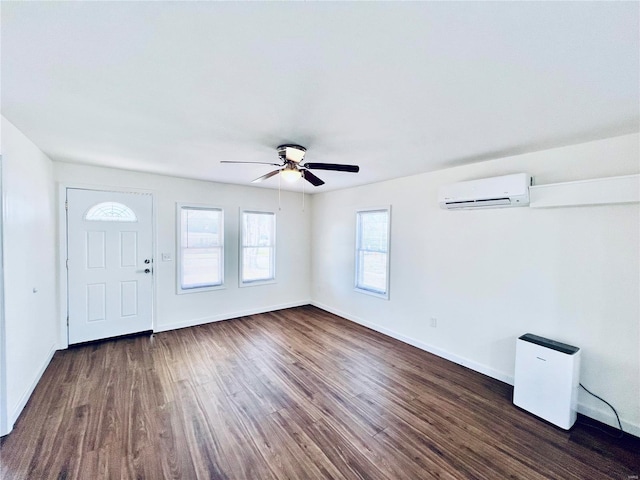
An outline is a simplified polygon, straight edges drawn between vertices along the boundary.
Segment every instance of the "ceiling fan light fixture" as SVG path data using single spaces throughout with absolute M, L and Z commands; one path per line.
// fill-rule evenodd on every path
M 301 172 L 297 169 L 286 168 L 280 171 L 280 173 L 282 178 L 287 182 L 292 183 L 296 181 L 300 178 L 301 178 Z
M 304 158 L 307 149 L 299 145 L 289 144 L 284 144 L 286 145 L 281 145 L 277 148 L 279 155 L 283 160 L 290 161 L 297 163 L 301 162 Z
M 288 147 L 286 150 L 286 158 L 295 162 L 299 162 L 302 161 L 304 157 L 306 152 L 297 148 L 292 147 Z

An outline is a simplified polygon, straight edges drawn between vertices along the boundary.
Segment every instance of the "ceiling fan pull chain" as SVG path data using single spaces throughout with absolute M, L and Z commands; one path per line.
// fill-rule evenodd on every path
M 278 208 L 280 212 L 281 210 L 281 175 L 278 175 Z
M 305 209 L 305 182 L 303 182 L 302 185 L 302 210 L 304 213 Z

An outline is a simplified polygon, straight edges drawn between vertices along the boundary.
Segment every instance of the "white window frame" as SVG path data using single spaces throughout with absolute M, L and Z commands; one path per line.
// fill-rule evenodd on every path
M 205 204 L 187 203 L 176 203 L 176 284 L 177 294 L 187 294 L 204 292 L 225 289 L 225 281 L 225 243 L 224 239 L 225 235 L 224 208 Z M 182 209 L 207 210 L 218 211 L 220 215 L 221 240 L 220 251 L 221 249 L 220 262 L 220 284 L 183 288 L 182 284 Z
M 275 212 L 266 210 L 248 209 L 241 209 L 239 219 L 240 228 L 239 229 L 239 271 L 238 278 L 240 287 L 245 287 L 272 284 L 276 283 L 276 268 L 277 246 L 277 218 Z M 271 215 L 273 218 L 273 228 L 271 245 L 268 245 L 273 251 L 271 268 L 272 272 L 272 277 L 267 279 L 252 280 L 246 281 L 243 279 L 244 265 L 244 248 L 256 248 L 259 245 L 244 245 L 244 214 L 258 214 Z
M 356 226 L 355 259 L 355 271 L 354 288 L 357 292 L 389 300 L 390 280 L 390 261 L 391 239 L 391 206 L 390 206 L 365 208 L 356 210 L 355 220 Z M 387 225 L 387 239 L 386 252 L 385 287 L 385 291 L 380 291 L 360 285 L 361 271 L 362 266 L 360 263 L 360 251 L 365 251 L 360 247 L 361 233 L 361 215 L 376 212 L 386 212 L 388 218 Z

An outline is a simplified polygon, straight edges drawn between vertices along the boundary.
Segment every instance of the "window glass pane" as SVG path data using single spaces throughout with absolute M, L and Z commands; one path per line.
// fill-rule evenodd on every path
M 361 223 L 360 248 L 368 250 L 386 251 L 387 245 L 387 235 L 388 231 L 387 224 L 388 215 L 386 211 L 382 211 L 380 212 L 371 212 L 361 213 Z
M 221 209 L 200 207 L 192 207 L 187 206 L 179 208 L 180 218 L 180 277 L 179 282 L 181 290 L 185 290 L 219 286 L 223 284 L 224 260 L 223 241 L 224 237 L 223 226 L 223 213 Z
M 182 244 L 183 248 L 202 248 L 220 246 L 221 242 L 220 227 L 221 211 L 217 210 L 182 208 Z
M 98 204 L 97 204 L 90 208 L 85 215 L 85 220 L 92 221 L 104 221 L 127 222 L 137 222 L 137 218 L 134 212 L 127 206 L 117 202 L 103 202 Z
M 183 249 L 182 254 L 182 281 L 181 285 L 183 289 L 217 285 L 222 284 L 221 271 L 221 257 L 222 249 L 218 247 L 216 248 L 190 249 Z
M 252 213 L 244 212 L 243 231 L 243 246 L 269 246 L 273 244 L 273 231 L 274 215 L 269 213 Z
M 379 292 L 386 292 L 387 255 L 383 253 L 360 251 L 361 261 L 361 270 L 360 287 L 363 288 Z
M 260 280 L 268 280 L 273 278 L 272 272 L 273 256 L 273 249 L 269 247 L 245 247 L 243 250 L 243 281 L 248 282 Z
M 242 283 L 270 280 L 275 279 L 275 214 L 268 212 L 243 212 L 242 217 L 242 242 L 241 261 L 242 265 L 241 278 Z
M 356 288 L 383 295 L 388 294 L 388 273 L 389 225 L 390 211 L 386 210 L 378 210 L 357 212 L 356 253 Z

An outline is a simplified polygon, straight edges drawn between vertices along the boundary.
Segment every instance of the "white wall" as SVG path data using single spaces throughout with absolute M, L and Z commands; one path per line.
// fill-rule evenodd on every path
M 60 185 L 152 191 L 156 202 L 155 329 L 159 331 L 310 302 L 387 333 L 508 382 L 512 381 L 515 338 L 528 331 L 577 345 L 583 348 L 582 382 L 618 407 L 627 429 L 640 436 L 640 343 L 639 204 L 534 210 L 527 208 L 450 212 L 437 209 L 437 187 L 450 182 L 525 171 L 534 175 L 538 184 L 635 173 L 639 170 L 638 134 L 444 170 L 356 188 L 315 195 L 307 199 L 304 213 L 300 194 L 282 192 L 282 210 L 278 210 L 278 196 L 275 190 L 220 184 L 111 169 L 52 162 L 3 117 L 3 173 L 7 395 L 10 424 L 14 422 L 56 348 L 57 338 L 64 347 L 63 307 L 56 308 L 55 246 L 59 240 L 54 219 L 62 213 L 59 198 Z M 226 249 L 225 290 L 183 295 L 175 294 L 175 202 L 211 204 L 225 208 Z M 355 208 L 392 204 L 391 297 L 388 301 L 353 291 Z M 277 284 L 238 288 L 238 219 L 240 207 L 276 210 L 278 227 Z M 580 392 L 581 411 L 614 425 L 613 417 L 599 403 Z M 160 253 L 171 252 L 172 262 L 160 262 Z M 438 328 L 429 327 L 429 317 L 438 318 Z
M 314 195 L 312 223 L 312 296 L 314 304 L 507 382 L 513 382 L 515 339 L 527 331 L 582 347 L 581 383 L 615 405 L 627 428 L 640 436 L 640 279 L 639 204 L 544 209 L 522 208 L 463 211 L 441 211 L 437 204 L 437 188 L 446 183 L 520 172 L 530 172 L 538 184 L 639 173 L 639 134 L 634 134 L 589 143 L 494 160 L 370 185 Z M 354 268 L 355 212 L 356 208 L 392 204 L 391 265 L 390 301 L 358 293 L 353 290 Z M 580 391 L 580 411 L 609 424 L 618 425 L 607 407 Z M 430 317 L 437 317 L 437 328 L 430 327 Z
M 28 139 L 2 116 L 2 169 L 4 270 L 5 342 L 7 429 L 0 434 L 8 433 L 22 410 L 35 386 L 56 350 L 58 337 L 56 278 L 56 256 L 55 197 L 52 162 Z
M 160 331 L 310 303 L 310 197 L 305 198 L 306 212 L 302 208 L 302 197 L 300 193 L 282 192 L 281 210 L 279 210 L 277 190 L 207 182 L 121 170 L 54 162 L 55 179 L 61 187 L 76 186 L 150 191 L 154 194 L 156 222 L 155 249 L 155 330 Z M 180 295 L 176 294 L 176 202 L 205 204 L 223 208 L 225 223 L 225 289 Z M 241 208 L 275 211 L 277 227 L 276 283 L 272 284 L 238 288 L 239 212 Z M 161 253 L 171 253 L 172 262 L 161 262 Z

